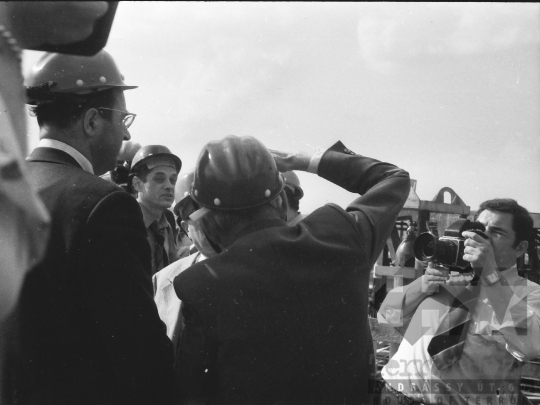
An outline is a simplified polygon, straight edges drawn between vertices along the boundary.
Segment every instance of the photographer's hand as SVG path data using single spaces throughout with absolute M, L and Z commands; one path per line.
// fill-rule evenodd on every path
M 514 294 L 505 277 L 499 270 L 495 258 L 493 247 L 488 239 L 482 237 L 474 232 L 467 231 L 462 233 L 464 237 L 468 238 L 465 242 L 465 246 L 463 259 L 470 262 L 476 275 L 480 276 L 482 281 L 482 288 L 489 301 L 495 313 L 497 320 L 502 324 L 507 317 L 506 312 Z M 519 300 L 519 302 L 512 307 L 512 313 L 510 317 L 516 322 L 518 317 L 527 317 L 527 302 Z M 501 329 L 506 339 L 511 338 L 516 333 L 512 333 L 505 329 Z
M 464 243 L 465 246 L 463 259 L 471 263 L 471 265 L 476 275 L 481 276 L 484 269 L 489 272 L 496 271 L 497 268 L 493 248 L 489 240 L 484 238 L 476 233 L 470 231 L 466 231 L 461 234 L 467 239 Z
M 408 285 L 402 288 L 405 295 L 402 306 L 403 312 L 403 317 L 407 317 L 413 314 L 424 299 L 433 294 L 439 291 L 439 286 L 444 285 L 449 278 L 447 269 L 441 267 L 437 267 L 429 262 L 429 264 L 424 275 L 418 278 Z
M 426 269 L 425 273 L 422 277 L 422 292 L 428 295 L 432 295 L 434 293 L 439 291 L 439 286 L 444 285 L 449 278 L 448 270 L 442 267 L 436 266 L 430 262 Z

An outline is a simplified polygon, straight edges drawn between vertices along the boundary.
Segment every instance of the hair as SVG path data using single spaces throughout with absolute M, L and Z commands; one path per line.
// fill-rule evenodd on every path
M 141 180 L 144 184 L 147 180 L 147 177 L 151 170 L 144 164 L 140 164 L 133 172 L 128 175 L 127 183 L 127 187 L 130 193 L 136 195 L 138 194 L 138 192 L 135 188 L 133 184 L 133 179 L 135 176 Z
M 202 218 L 201 223 L 204 231 L 210 238 L 224 234 L 231 230 L 238 225 L 242 223 L 246 224 L 262 220 L 280 218 L 286 214 L 286 209 L 284 213 L 281 202 L 284 196 L 280 195 L 281 198 L 276 198 L 262 205 L 256 207 L 233 211 L 224 211 L 212 209 L 209 213 Z
M 516 236 L 514 243 L 514 247 L 517 247 L 521 241 L 530 241 L 531 237 L 532 237 L 534 225 L 533 220 L 527 209 L 521 206 L 514 199 L 493 199 L 481 203 L 477 212 L 476 217 L 485 210 L 494 211 L 512 214 L 513 217 L 512 226 Z
M 30 107 L 31 114 L 36 116 L 38 124 L 41 128 L 45 123 L 60 128 L 68 128 L 78 120 L 88 109 L 101 107 L 108 108 L 114 108 L 117 98 L 117 92 L 113 89 L 108 89 L 81 96 L 82 98 L 77 101 L 65 98 L 54 102 Z M 112 111 L 104 110 L 99 110 L 106 119 L 110 120 L 112 115 Z
M 134 170 L 131 175 L 132 177 L 137 176 L 141 181 L 145 182 L 147 181 L 147 177 L 151 170 L 145 165 L 147 164 L 142 164 Z

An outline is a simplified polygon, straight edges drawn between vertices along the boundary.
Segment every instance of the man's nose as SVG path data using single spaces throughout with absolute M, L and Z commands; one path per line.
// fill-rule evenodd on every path
M 128 130 L 126 128 L 124 131 L 124 140 L 127 141 L 131 139 L 131 136 Z
M 172 180 L 167 179 L 165 185 L 166 188 L 169 189 L 173 189 L 174 191 L 175 185 L 170 181 Z

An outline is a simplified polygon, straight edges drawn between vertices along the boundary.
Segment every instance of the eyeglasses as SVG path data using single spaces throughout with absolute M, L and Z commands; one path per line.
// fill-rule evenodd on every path
M 124 126 L 126 131 L 130 126 L 131 126 L 136 116 L 136 114 L 125 111 L 114 109 L 102 107 L 97 108 L 97 110 L 106 110 L 119 112 L 124 114 L 125 115 L 123 119 Z
M 189 216 L 200 208 L 198 204 L 194 201 L 190 195 L 187 195 L 175 206 L 174 210 L 180 220 L 187 221 L 189 218 Z

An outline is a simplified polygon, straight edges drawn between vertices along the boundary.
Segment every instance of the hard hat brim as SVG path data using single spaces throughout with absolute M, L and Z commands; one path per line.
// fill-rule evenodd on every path
M 67 94 L 74 94 L 81 95 L 90 94 L 97 91 L 102 91 L 112 89 L 128 90 L 137 88 L 140 86 L 117 85 L 110 85 L 106 86 L 102 85 L 94 85 L 96 86 L 87 87 L 83 90 L 78 92 L 73 92 L 79 88 L 77 87 L 65 88 L 65 89 L 54 91 L 53 89 L 50 93 Z
M 161 157 L 172 158 L 175 163 L 177 172 L 179 173 L 181 169 L 182 165 L 180 158 L 173 154 L 169 153 L 157 153 L 146 157 L 140 160 L 131 168 L 130 173 L 134 173 L 136 170 L 144 165 L 147 165 L 144 163 L 149 161 L 149 160 Z

